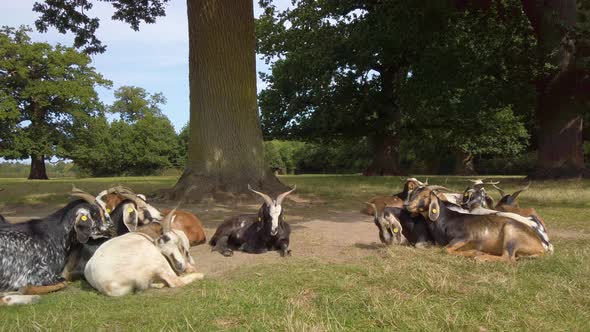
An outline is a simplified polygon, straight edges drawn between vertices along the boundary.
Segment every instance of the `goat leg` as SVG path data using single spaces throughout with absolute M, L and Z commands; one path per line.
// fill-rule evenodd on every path
M 240 246 L 239 250 L 249 253 L 259 254 L 261 253 L 265 253 L 269 250 L 266 247 L 260 246 L 247 242 Z
M 454 241 L 448 245 L 445 249 L 448 254 L 457 255 L 457 256 L 474 257 L 484 254 L 482 251 L 473 249 L 463 250 L 470 244 L 470 240 L 456 240 L 458 241 Z
M 168 272 L 164 272 L 159 275 L 160 278 L 165 281 L 167 285 L 171 288 L 181 287 L 192 282 L 196 280 L 203 279 L 205 274 L 199 273 L 192 273 L 181 276 L 180 277 L 173 273 L 172 274 Z
M 279 243 L 279 248 L 281 257 L 291 256 L 291 251 L 289 248 L 289 244 L 287 240 L 280 240 Z
M 67 283 L 64 281 L 51 285 L 37 286 L 27 286 L 23 287 L 18 291 L 24 295 L 38 295 L 47 294 L 53 292 L 58 291 L 67 287 Z
M 219 252 L 224 256 L 228 257 L 233 256 L 233 250 L 228 246 L 229 236 L 221 236 L 217 241 L 215 245 L 211 250 L 211 251 L 215 251 Z

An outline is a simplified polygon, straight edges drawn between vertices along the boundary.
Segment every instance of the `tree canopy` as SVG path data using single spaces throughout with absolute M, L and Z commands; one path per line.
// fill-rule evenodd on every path
M 67 157 L 71 159 L 85 172 L 94 176 L 137 175 L 151 175 L 158 174 L 164 169 L 179 165 L 181 156 L 186 153 L 181 151 L 179 140 L 169 119 L 161 113 L 160 106 L 165 100 L 161 93 L 149 94 L 142 88 L 127 86 L 123 86 L 115 91 L 115 101 L 108 108 L 113 114 L 118 114 L 120 118 L 109 123 L 104 116 L 91 119 L 89 121 L 77 123 L 77 130 L 73 133 L 73 138 L 66 147 Z
M 24 27 L 18 28 L 2 27 L 0 31 L 0 105 L 2 109 L 0 116 L 0 156 L 10 159 L 22 159 L 31 158 L 31 171 L 30 178 L 46 178 L 44 160 L 53 156 L 63 157 L 65 153 L 61 147 L 72 135 L 73 123 L 101 115 L 104 110 L 95 90 L 97 86 L 110 86 L 110 82 L 102 77 L 91 65 L 90 57 L 71 48 L 60 45 L 53 46 L 46 43 L 32 42 L 28 35 L 29 29 Z
M 538 62 L 538 39 L 520 3 L 504 1 L 483 4 L 451 2 L 424 3 L 412 1 L 302 1 L 294 1 L 292 9 L 278 11 L 270 1 L 261 1 L 264 13 L 257 22 L 258 50 L 271 65 L 272 74 L 260 74 L 268 86 L 259 96 L 264 134 L 268 138 L 290 138 L 310 140 L 326 138 L 368 137 L 373 149 L 374 166 L 379 159 L 391 163 L 400 163 L 400 158 L 383 158 L 384 153 L 408 155 L 402 149 L 410 149 L 426 160 L 440 157 L 440 152 L 455 154 L 470 160 L 473 156 L 514 155 L 529 148 L 530 136 L 536 144 L 535 108 L 539 97 L 535 87 L 539 78 L 546 74 L 546 68 Z M 400 171 L 395 164 L 389 170 Z M 382 173 L 387 173 L 387 167 L 382 165 Z

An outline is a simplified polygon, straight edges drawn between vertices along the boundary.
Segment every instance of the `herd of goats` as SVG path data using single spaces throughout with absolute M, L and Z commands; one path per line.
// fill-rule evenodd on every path
M 121 185 L 102 191 L 97 197 L 74 187 L 70 194 L 76 199 L 47 217 L 13 224 L 0 215 L 0 305 L 32 304 L 38 301 L 41 295 L 65 288 L 68 281 L 84 279 L 99 292 L 108 296 L 121 296 L 149 288 L 180 287 L 205 276 L 197 272 L 189 247 L 205 243 L 206 238 L 201 221 L 192 213 L 175 209 L 158 209 L 147 202 L 146 197 Z M 395 244 L 422 247 L 434 245 L 444 246 L 449 254 L 473 257 L 481 261 L 515 261 L 517 257 L 533 257 L 553 252 L 544 222 L 533 208 L 519 208 L 516 198 L 525 188 L 507 196 L 496 184 L 476 180 L 462 193 L 453 193 L 445 187 L 423 183 L 414 178 L 406 179 L 403 191 L 394 195 L 371 198 L 363 212 L 373 216 L 382 242 L 387 245 Z M 284 220 L 282 202 L 295 188 L 273 197 L 247 187 L 265 201 L 256 214 L 244 214 L 231 217 L 220 224 L 209 242 L 212 250 L 231 257 L 236 250 L 252 253 L 262 253 L 272 250 L 278 251 L 282 257 L 292 255 L 289 247 L 290 227 Z M 497 205 L 484 189 L 486 184 L 493 184 L 502 194 Z

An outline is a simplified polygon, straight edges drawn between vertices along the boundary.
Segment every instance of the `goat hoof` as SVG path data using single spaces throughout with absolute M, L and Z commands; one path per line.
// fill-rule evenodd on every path
M 291 250 L 287 250 L 285 251 L 281 251 L 281 257 L 287 257 L 291 256 Z
M 231 250 L 226 250 L 222 252 L 222 255 L 226 257 L 230 257 L 233 256 L 233 251 Z

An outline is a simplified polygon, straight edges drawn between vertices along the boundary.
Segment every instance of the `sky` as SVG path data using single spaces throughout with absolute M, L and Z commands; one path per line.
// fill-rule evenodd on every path
M 126 23 L 110 20 L 113 12 L 111 5 L 107 3 L 96 1 L 89 17 L 100 17 L 100 27 L 97 33 L 99 38 L 107 47 L 107 52 L 92 56 L 94 67 L 106 78 L 113 82 L 113 86 L 110 90 L 102 88 L 97 89 L 102 101 L 108 104 L 112 103 L 114 90 L 123 85 L 131 85 L 144 88 L 150 93 L 162 92 L 167 99 L 167 104 L 162 107 L 163 112 L 172 122 L 177 132 L 189 121 L 188 55 L 188 33 L 186 7 L 186 0 L 171 0 L 167 5 L 165 17 L 159 18 L 155 24 L 142 24 L 138 32 L 133 31 Z M 37 0 L 0 0 L 0 25 L 14 26 L 27 25 L 33 28 L 39 14 L 32 11 L 32 6 Z M 31 35 L 33 41 L 46 42 L 53 44 L 59 43 L 72 46 L 73 35 L 63 35 L 51 28 L 46 34 L 34 31 Z M 268 72 L 268 66 L 257 57 L 257 72 Z M 274 0 L 278 9 L 287 8 L 290 4 L 290 0 Z M 256 17 L 261 13 L 256 0 L 254 0 Z M 258 77 L 258 91 L 265 87 Z

